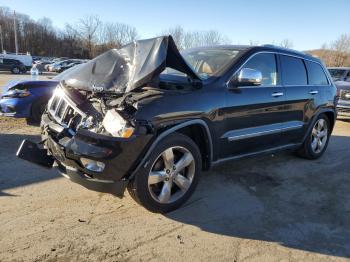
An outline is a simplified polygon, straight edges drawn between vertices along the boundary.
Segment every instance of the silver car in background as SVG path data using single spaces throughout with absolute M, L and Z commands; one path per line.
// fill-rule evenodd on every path
M 337 106 L 338 117 L 341 118 L 350 118 L 350 67 L 330 67 L 332 68 L 328 68 L 328 69 L 333 80 L 336 86 L 338 91 L 339 99 Z

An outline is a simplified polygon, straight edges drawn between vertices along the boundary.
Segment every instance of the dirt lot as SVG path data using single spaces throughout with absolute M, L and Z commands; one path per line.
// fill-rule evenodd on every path
M 204 174 L 196 192 L 187 204 L 179 210 L 166 215 L 152 214 L 136 204 L 127 193 L 123 200 L 108 195 L 89 191 L 63 178 L 54 171 L 48 171 L 16 159 L 15 152 L 23 138 L 39 139 L 39 128 L 27 126 L 24 121 L 0 118 L 0 261 L 153 261 L 349 261 L 350 254 L 350 122 L 338 121 L 327 151 L 321 159 L 314 161 L 303 160 L 289 153 L 231 162 Z M 10 78 L 3 73 L 0 77 L 1 85 Z

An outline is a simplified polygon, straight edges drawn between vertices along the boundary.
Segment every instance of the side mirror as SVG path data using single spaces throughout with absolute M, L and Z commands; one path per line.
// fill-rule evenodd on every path
M 262 73 L 259 71 L 254 69 L 246 68 L 242 68 L 234 79 L 231 80 L 229 84 L 229 88 L 237 87 L 242 86 L 257 86 L 261 85 L 262 81 Z

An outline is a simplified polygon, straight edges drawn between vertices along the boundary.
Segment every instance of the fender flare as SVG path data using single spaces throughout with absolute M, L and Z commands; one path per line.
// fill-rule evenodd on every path
M 317 118 L 322 114 L 324 113 L 328 113 L 328 112 L 333 114 L 334 116 L 334 124 L 332 128 L 332 130 L 333 130 L 337 116 L 336 110 L 332 108 L 322 108 L 317 111 L 317 112 L 312 118 L 306 132 L 305 133 L 304 138 L 303 136 L 302 144 L 304 143 L 308 135 L 311 131 L 311 130 L 316 122 Z
M 170 134 L 175 132 L 180 129 L 185 127 L 198 124 L 204 127 L 205 132 L 208 139 L 209 149 L 209 160 L 210 164 L 209 165 L 210 167 L 213 160 L 213 145 L 210 130 L 207 124 L 204 120 L 200 119 L 195 119 L 193 120 L 189 120 L 176 125 L 168 129 L 163 132 L 156 138 L 148 149 L 144 156 L 133 172 L 129 175 L 128 180 L 131 180 L 142 166 L 147 165 L 147 159 L 151 153 L 152 151 L 157 145 L 160 141 Z

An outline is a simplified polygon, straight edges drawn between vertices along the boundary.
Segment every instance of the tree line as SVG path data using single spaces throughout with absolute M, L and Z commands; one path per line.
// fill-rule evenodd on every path
M 33 55 L 43 56 L 58 57 L 92 58 L 101 53 L 112 48 L 118 48 L 139 38 L 139 36 L 136 28 L 130 25 L 116 22 L 103 22 L 97 15 L 89 15 L 82 18 L 73 23 L 67 23 L 63 29 L 58 29 L 54 27 L 52 21 L 48 18 L 44 18 L 37 20 L 33 20 L 27 14 L 16 13 L 17 33 L 19 51 L 23 53 L 29 52 Z M 176 26 L 163 31 L 158 35 L 164 35 L 171 34 L 175 42 L 180 50 L 194 47 L 225 44 L 231 44 L 232 42 L 228 37 L 215 30 L 201 31 L 187 31 L 180 26 Z M 350 35 L 344 34 L 333 42 L 324 45 L 319 49 L 307 51 L 313 55 L 317 56 L 323 60 L 327 66 L 350 66 Z M 0 22 L 2 38 L 2 44 L 3 50 L 10 52 L 14 52 L 15 45 L 14 28 L 14 11 L 7 7 L 0 7 Z M 288 48 L 293 48 L 293 42 L 289 39 L 285 39 L 278 43 L 273 42 L 272 44 Z M 250 40 L 249 45 L 258 45 L 258 41 Z

